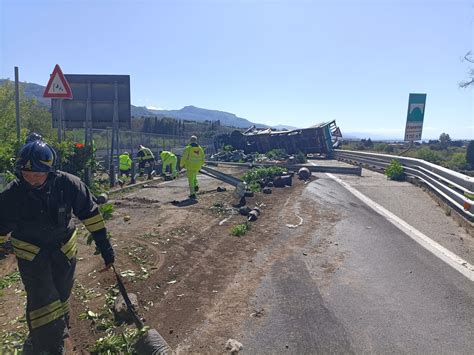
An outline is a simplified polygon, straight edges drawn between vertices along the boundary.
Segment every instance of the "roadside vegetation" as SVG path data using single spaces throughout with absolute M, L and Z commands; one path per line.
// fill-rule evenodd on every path
M 416 143 L 408 150 L 408 143 L 374 142 L 370 139 L 363 139 L 356 141 L 344 141 L 340 149 L 351 150 L 368 151 L 372 152 L 409 157 L 420 159 L 457 171 L 474 176 L 474 141 L 464 141 L 460 140 L 452 141 L 448 133 L 442 133 L 438 139 L 420 143 Z
M 243 175 L 242 180 L 245 181 L 250 189 L 255 192 L 259 192 L 268 182 L 272 181 L 274 177 L 283 175 L 287 171 L 283 168 L 275 166 L 270 167 L 261 167 L 253 168 Z
M 250 229 L 250 225 L 247 221 L 246 223 L 240 224 L 237 225 L 232 228 L 231 233 L 232 235 L 240 237 L 241 236 L 245 235 Z
M 392 160 L 390 164 L 385 170 L 385 174 L 390 180 L 401 181 L 405 180 L 405 175 L 403 167 L 396 159 Z

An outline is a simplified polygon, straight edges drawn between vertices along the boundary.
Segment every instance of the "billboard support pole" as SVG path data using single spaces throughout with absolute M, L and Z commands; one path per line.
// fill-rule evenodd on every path
M 87 94 L 86 111 L 85 134 L 84 141 L 85 139 L 85 149 L 90 149 L 92 154 L 92 148 L 91 125 L 92 115 L 91 111 L 92 107 L 91 102 L 91 84 L 89 81 L 87 84 Z M 86 185 L 91 186 L 92 180 L 92 176 L 90 167 L 86 166 L 84 170 L 85 174 L 84 178 Z
M 119 159 L 120 151 L 120 147 L 119 126 L 119 118 L 118 101 L 119 103 L 118 94 L 118 83 L 114 81 L 114 115 L 113 120 L 114 120 L 113 124 L 115 128 L 116 132 L 117 147 L 116 150 L 116 161 L 118 165 Z
M 59 99 L 59 108 L 58 127 L 58 143 L 61 143 L 62 141 L 62 126 L 63 108 L 63 99 Z
M 130 153 L 132 161 L 131 172 L 131 184 L 133 184 L 136 182 L 135 175 L 136 174 L 135 169 L 135 162 L 133 159 L 133 133 L 134 132 L 130 131 L 130 142 L 131 146 Z
M 111 146 L 110 159 L 111 164 L 110 167 L 110 185 L 111 187 L 115 186 L 116 179 L 115 178 L 115 164 L 114 149 L 117 157 L 118 162 L 119 151 L 119 147 L 118 124 L 118 85 L 116 81 L 114 83 L 114 96 L 113 113 L 112 136 Z

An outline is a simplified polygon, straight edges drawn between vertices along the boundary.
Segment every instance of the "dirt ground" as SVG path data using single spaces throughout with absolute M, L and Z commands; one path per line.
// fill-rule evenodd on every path
M 292 187 L 273 189 L 271 196 L 260 193 L 246 200 L 249 207 L 260 206 L 262 214 L 258 220 L 251 223 L 251 230 L 241 237 L 231 235 L 231 228 L 246 221 L 246 217 L 228 212 L 234 200 L 231 186 L 199 175 L 201 190 L 196 204 L 186 206 L 174 205 L 170 201 L 186 199 L 188 183 L 184 177 L 174 181 L 138 189 L 129 193 L 116 195 L 110 202 L 115 206 L 112 218 L 106 221 L 117 255 L 116 267 L 122 272 L 128 291 L 137 294 L 139 301 L 139 314 L 145 318 L 147 325 L 158 330 L 172 348 L 181 352 L 225 352 L 224 345 L 226 340 L 239 332 L 239 327 L 255 310 L 248 298 L 266 272 L 264 264 L 256 262 L 255 257 L 260 250 L 271 243 L 285 224 L 299 224 L 295 210 L 308 221 L 299 233 L 302 244 L 306 239 L 305 229 L 314 227 L 321 220 L 314 209 L 308 210 L 301 195 L 305 183 L 294 178 Z M 103 337 L 112 317 L 109 307 L 115 281 L 112 272 L 98 273 L 102 266 L 101 257 L 92 255 L 95 248 L 86 244 L 85 238 L 80 238 L 76 282 L 71 299 L 71 333 L 77 353 L 87 353 L 90 346 L 99 338 Z M 13 338 L 12 333 L 25 331 L 25 325 L 22 321 L 25 298 L 19 281 L 0 291 L 0 323 L 2 327 L 2 340 Z M 16 269 L 14 256 L 0 260 L 0 278 Z M 215 192 L 216 186 L 226 186 L 227 192 Z M 325 265 L 330 269 L 335 265 Z

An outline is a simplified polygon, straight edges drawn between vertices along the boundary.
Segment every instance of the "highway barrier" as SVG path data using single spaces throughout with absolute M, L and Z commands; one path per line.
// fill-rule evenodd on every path
M 470 221 L 474 221 L 474 178 L 468 176 L 440 166 L 420 159 L 383 154 L 344 150 L 335 150 L 335 157 L 336 159 L 360 166 L 366 166 L 381 170 L 385 170 L 390 164 L 392 160 L 398 161 L 404 168 L 404 172 L 409 176 L 416 178 L 437 195 L 446 203 L 454 208 L 464 217 Z

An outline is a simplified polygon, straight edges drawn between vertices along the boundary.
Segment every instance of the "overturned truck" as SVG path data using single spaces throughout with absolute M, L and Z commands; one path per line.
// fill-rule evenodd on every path
M 275 131 L 270 128 L 266 129 L 258 129 L 253 126 L 244 132 L 236 130 L 228 134 L 217 135 L 214 141 L 214 146 L 216 150 L 221 149 L 227 145 L 231 145 L 235 149 L 243 150 L 246 154 L 255 152 L 264 153 L 274 149 L 283 149 L 289 154 L 295 154 L 302 152 L 306 154 L 311 153 L 321 154 L 331 158 L 334 149 L 338 146 L 341 135 L 339 128 L 336 125 L 335 120 L 312 126 L 308 128 L 282 131 Z

